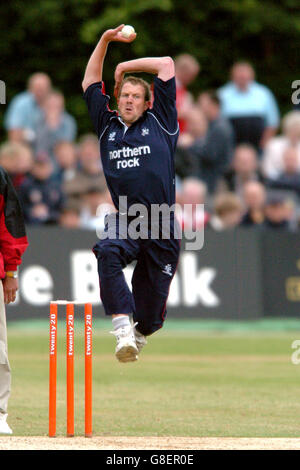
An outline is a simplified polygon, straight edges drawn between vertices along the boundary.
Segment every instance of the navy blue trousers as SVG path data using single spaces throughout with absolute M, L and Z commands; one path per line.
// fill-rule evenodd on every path
M 108 238 L 101 240 L 94 246 L 93 251 L 98 261 L 98 267 L 100 290 L 100 295 L 106 315 L 119 314 L 132 314 L 134 322 L 138 322 L 137 330 L 145 336 L 150 335 L 163 326 L 167 311 L 166 306 L 170 285 L 175 273 L 178 263 L 180 247 L 179 240 L 174 239 L 168 240 L 146 240 L 140 239 L 134 240 L 129 237 L 122 239 L 118 238 L 114 239 Z M 124 277 L 123 270 L 128 264 L 136 261 L 132 279 L 132 293 L 129 289 Z M 117 236 L 119 233 L 119 219 L 117 219 Z

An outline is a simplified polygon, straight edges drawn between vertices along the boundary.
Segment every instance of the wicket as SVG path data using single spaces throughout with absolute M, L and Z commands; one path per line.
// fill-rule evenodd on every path
M 57 379 L 57 321 L 58 305 L 66 305 L 66 353 L 67 361 L 66 365 L 67 387 L 67 437 L 73 437 L 75 432 L 74 425 L 74 305 L 84 305 L 85 333 L 85 437 L 92 437 L 92 304 L 78 301 L 55 300 L 50 302 L 50 336 L 49 359 L 49 437 L 55 437 L 56 433 L 56 401 Z

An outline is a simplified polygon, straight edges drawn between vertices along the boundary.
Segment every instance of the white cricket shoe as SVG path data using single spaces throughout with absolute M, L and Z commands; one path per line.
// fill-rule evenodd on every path
M 13 434 L 13 432 L 11 428 L 9 426 L 6 421 L 7 417 L 7 414 L 1 414 L 0 412 L 0 434 Z
M 139 353 L 142 349 L 147 343 L 146 337 L 140 333 L 140 332 L 136 330 L 135 325 L 134 327 L 134 331 L 135 339 L 138 350 Z
M 117 342 L 116 348 L 115 350 L 115 354 L 118 360 L 123 363 L 136 361 L 138 358 L 137 353 L 138 355 L 138 349 L 135 338 L 133 327 L 132 325 L 127 325 L 129 326 L 119 328 L 119 329 L 111 331 L 110 333 L 116 336 Z

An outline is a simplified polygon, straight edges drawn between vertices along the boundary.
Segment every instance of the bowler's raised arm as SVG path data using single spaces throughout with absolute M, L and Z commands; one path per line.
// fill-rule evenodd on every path
M 110 29 L 104 32 L 101 38 L 93 52 L 88 62 L 85 72 L 84 78 L 82 84 L 83 91 L 85 91 L 88 87 L 90 85 L 97 82 L 102 81 L 103 65 L 107 50 L 108 44 L 113 41 L 123 42 L 128 43 L 132 42 L 136 37 L 135 33 L 131 34 L 128 39 L 122 36 L 121 31 L 125 24 L 123 24 L 114 29 Z

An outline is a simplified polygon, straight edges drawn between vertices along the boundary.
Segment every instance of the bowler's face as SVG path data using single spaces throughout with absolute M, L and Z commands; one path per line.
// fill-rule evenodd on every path
M 145 110 L 149 108 L 150 102 L 145 101 L 145 91 L 141 84 L 135 85 L 127 81 L 122 87 L 118 101 L 118 106 L 119 112 L 122 118 L 126 125 L 130 126 L 134 122 L 142 115 Z

